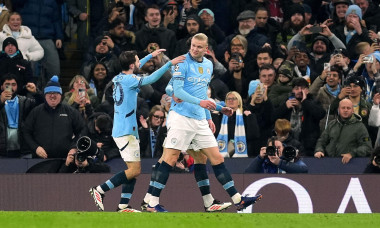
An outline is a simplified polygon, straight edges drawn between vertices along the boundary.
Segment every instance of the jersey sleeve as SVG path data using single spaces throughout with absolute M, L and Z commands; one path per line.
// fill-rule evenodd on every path
M 182 100 L 190 103 L 197 104 L 199 105 L 201 100 L 198 98 L 191 95 L 184 90 L 184 87 L 186 76 L 189 72 L 187 72 L 187 64 L 185 61 L 184 63 L 180 63 L 175 66 L 173 74 L 173 83 L 174 95 L 178 98 Z

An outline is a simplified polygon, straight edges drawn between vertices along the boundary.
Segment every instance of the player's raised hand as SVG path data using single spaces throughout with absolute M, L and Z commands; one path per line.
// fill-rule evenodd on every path
M 182 55 L 180 56 L 179 56 L 171 60 L 172 65 L 175 65 L 179 63 L 181 63 L 187 58 L 183 55 Z
M 228 107 L 223 107 L 221 111 L 221 113 L 225 115 L 230 117 L 231 116 L 233 115 L 233 109 L 232 109 Z
M 155 57 L 163 52 L 167 51 L 165 50 L 167 49 L 158 49 L 156 50 L 151 53 L 153 57 Z

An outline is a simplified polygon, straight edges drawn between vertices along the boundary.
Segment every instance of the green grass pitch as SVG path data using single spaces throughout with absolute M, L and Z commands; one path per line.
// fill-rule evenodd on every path
M 231 227 L 252 228 L 268 228 L 272 227 L 279 228 L 287 228 L 300 227 L 304 228 L 313 227 L 359 228 L 372 227 L 370 228 L 379 227 L 380 218 L 380 214 L 289 214 L 281 213 L 277 214 L 271 213 L 242 214 L 232 213 L 126 213 L 104 212 L 17 212 L 0 211 L 0 228 L 42 228 L 46 227 L 57 228 L 98 228 L 125 227 L 132 228 L 136 227 L 165 228 L 178 228 L 187 227 L 196 228 L 200 227 L 205 228 L 227 228 Z

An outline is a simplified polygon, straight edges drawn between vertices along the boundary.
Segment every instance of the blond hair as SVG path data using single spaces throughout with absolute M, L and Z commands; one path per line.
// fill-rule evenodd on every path
M 237 98 L 239 105 L 238 103 L 238 108 L 241 112 L 242 114 L 243 112 L 243 104 L 242 99 L 239 93 L 235 91 L 231 91 L 226 94 L 226 98 L 225 102 L 227 103 L 227 100 L 228 96 L 232 94 L 233 95 Z

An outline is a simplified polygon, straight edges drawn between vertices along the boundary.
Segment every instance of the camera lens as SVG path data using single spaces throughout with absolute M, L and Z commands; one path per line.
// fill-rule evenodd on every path
M 283 150 L 283 157 L 287 160 L 291 160 L 295 158 L 297 154 L 296 151 L 296 149 L 294 147 L 290 146 L 286 146 Z
M 267 146 L 266 149 L 266 154 L 269 156 L 275 156 L 276 154 L 276 148 L 273 146 Z
M 380 166 L 380 157 L 376 156 L 374 159 L 375 163 Z

